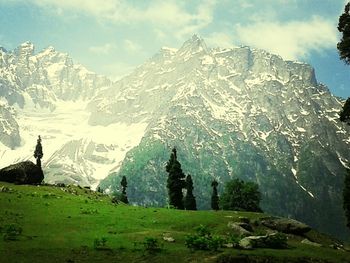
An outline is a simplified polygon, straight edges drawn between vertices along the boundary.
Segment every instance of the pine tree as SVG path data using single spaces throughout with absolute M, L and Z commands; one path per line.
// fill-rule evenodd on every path
M 347 169 L 347 172 L 345 176 L 343 194 L 343 208 L 344 208 L 347 221 L 347 227 L 350 228 L 350 169 Z
M 181 164 L 180 163 L 177 159 L 177 152 L 175 148 L 174 146 L 170 158 L 166 165 L 166 170 L 168 173 L 167 185 L 169 198 L 169 205 L 170 205 L 178 209 L 184 209 L 182 188 L 183 189 L 185 185 L 185 181 L 184 180 L 185 176 L 181 168 Z
M 37 166 L 39 166 L 41 169 L 41 159 L 43 156 L 42 146 L 41 143 L 41 138 L 39 134 L 37 141 L 37 143 L 34 153 L 34 158 L 36 158 L 36 162 Z
M 219 199 L 217 189 L 218 183 L 215 179 L 214 181 L 212 181 L 211 185 L 213 189 L 211 199 L 211 208 L 216 211 L 219 210 Z
M 186 195 L 184 201 L 184 206 L 186 210 L 197 210 L 196 204 L 196 200 L 194 195 L 193 194 L 193 182 L 191 176 L 192 175 L 187 175 L 186 180 Z
M 123 176 L 121 181 L 120 183 L 122 187 L 121 201 L 126 204 L 128 204 L 128 200 L 126 192 L 127 184 L 127 180 L 125 176 Z
M 340 41 L 337 45 L 340 57 L 346 64 L 350 64 L 350 2 L 345 5 L 344 13 L 339 17 L 338 26 L 338 28 L 337 26 L 339 32 L 342 33 L 342 37 Z
M 344 13 L 339 17 L 338 26 L 338 30 L 341 34 L 342 32 L 342 37 L 340 41 L 337 45 L 337 48 L 339 52 L 340 59 L 344 61 L 346 64 L 350 65 L 350 2 L 348 2 L 345 6 Z M 350 125 L 350 98 L 348 98 L 344 105 L 342 110 L 340 113 L 340 120 Z
M 345 103 L 340 113 L 340 121 L 344 122 L 350 125 L 350 98 L 348 98 Z

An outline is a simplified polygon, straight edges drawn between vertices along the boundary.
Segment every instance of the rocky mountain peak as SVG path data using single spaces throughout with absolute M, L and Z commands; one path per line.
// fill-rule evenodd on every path
M 33 55 L 34 53 L 34 44 L 28 41 L 26 41 L 18 46 L 15 50 L 15 54 L 20 57 L 28 57 Z
M 197 35 L 195 33 L 190 39 L 185 42 L 179 50 L 178 53 L 183 56 L 184 55 L 192 55 L 198 53 L 203 53 L 201 52 L 207 53 L 208 51 L 208 49 L 203 39 Z

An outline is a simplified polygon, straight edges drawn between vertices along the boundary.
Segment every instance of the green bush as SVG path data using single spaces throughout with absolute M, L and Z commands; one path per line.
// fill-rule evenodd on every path
M 269 235 L 266 241 L 266 246 L 269 248 L 286 248 L 287 246 L 287 237 L 285 234 L 281 233 L 277 233 L 273 235 Z
M 22 227 L 16 224 L 8 224 L 10 225 L 5 225 L 3 229 L 2 228 L 3 236 L 3 240 L 6 241 L 11 241 L 18 240 L 19 236 L 21 235 L 23 230 Z
M 185 240 L 185 244 L 189 249 L 194 250 L 205 250 L 216 251 L 220 248 L 221 248 L 224 242 L 224 239 L 219 236 L 212 236 L 207 227 L 201 225 L 195 229 L 197 233 L 198 234 L 191 235 L 187 235 Z
M 102 239 L 96 238 L 94 239 L 93 246 L 95 250 L 104 250 L 108 249 L 107 244 L 106 246 L 107 240 L 105 237 L 100 238 Z
M 91 214 L 98 214 L 98 210 L 96 209 L 83 209 L 81 212 L 81 214 L 88 214 L 86 215 Z
M 145 239 L 142 243 L 144 250 L 152 254 L 156 253 L 161 251 L 161 247 L 157 238 L 151 237 L 145 237 Z
M 239 242 L 241 239 L 239 236 L 235 235 L 231 235 L 227 237 L 226 242 L 226 243 L 230 243 L 234 246 L 232 247 L 238 248 L 239 246 Z

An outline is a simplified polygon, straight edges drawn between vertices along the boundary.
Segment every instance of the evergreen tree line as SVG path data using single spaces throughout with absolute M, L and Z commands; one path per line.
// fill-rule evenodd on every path
M 261 197 L 257 184 L 252 182 L 245 182 L 237 178 L 226 183 L 224 191 L 220 199 L 218 195 L 218 182 L 214 179 L 211 184 L 212 189 L 211 202 L 211 209 L 216 210 L 222 209 L 227 210 L 250 211 L 259 212 L 263 211 L 259 208 L 259 204 Z M 169 206 L 178 209 L 193 210 L 197 210 L 196 199 L 193 193 L 194 187 L 193 181 L 190 173 L 186 176 L 183 172 L 180 163 L 177 158 L 177 151 L 174 146 L 171 153 L 170 158 L 166 165 L 165 169 L 168 174 L 167 183 Z M 124 175 L 120 183 L 122 190 L 116 197 L 118 200 L 127 204 L 128 200 L 126 192 L 127 184 L 127 180 Z
M 211 204 L 211 209 L 219 211 L 220 207 L 225 210 L 230 210 L 253 211 L 258 212 L 262 211 L 259 206 L 261 196 L 257 184 L 252 182 L 245 182 L 237 178 L 226 183 L 224 191 L 221 198 L 219 198 L 217 189 L 218 185 L 218 181 L 213 180 L 211 184 L 212 189 Z M 166 170 L 168 174 L 167 185 L 169 201 L 169 205 L 177 209 L 196 210 L 196 200 L 193 194 L 193 182 L 190 174 L 186 176 L 185 175 L 182 170 L 181 165 L 177 158 L 177 152 L 176 148 L 173 148 L 169 160 L 166 165 Z M 186 193 L 185 198 L 183 195 L 183 189 L 186 189 Z

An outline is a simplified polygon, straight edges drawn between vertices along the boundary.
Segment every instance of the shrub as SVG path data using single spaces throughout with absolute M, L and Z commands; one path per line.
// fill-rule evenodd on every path
M 161 251 L 161 247 L 157 238 L 151 237 L 145 237 L 144 242 L 142 242 L 142 243 L 144 250 L 152 254 L 156 253 Z
M 91 214 L 98 214 L 98 210 L 96 209 L 85 209 L 81 211 L 81 214 L 88 214 L 86 215 Z
M 239 242 L 241 239 L 239 236 L 235 235 L 231 235 L 227 237 L 226 242 L 226 243 L 230 243 L 234 246 L 232 247 L 238 248 L 239 246 Z
M 94 239 L 93 246 L 95 250 L 104 250 L 109 249 L 106 244 L 107 243 L 107 239 L 104 237 L 100 238 L 102 239 L 96 238 Z
M 273 235 L 269 235 L 267 239 L 266 240 L 266 246 L 269 248 L 286 248 L 287 246 L 287 237 L 285 234 L 281 233 L 277 233 Z
M 8 224 L 10 225 L 5 225 L 2 231 L 4 232 L 3 236 L 3 240 L 6 241 L 11 241 L 18 240 L 19 236 L 21 235 L 23 230 L 22 227 L 16 224 Z
M 204 250 L 217 251 L 223 245 L 224 241 L 220 236 L 212 236 L 207 227 L 201 225 L 195 229 L 197 233 L 198 234 L 191 235 L 187 235 L 185 240 L 185 244 L 189 249 L 194 250 Z

